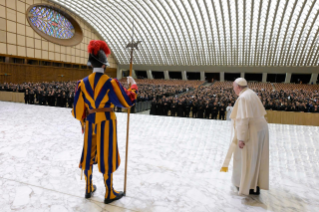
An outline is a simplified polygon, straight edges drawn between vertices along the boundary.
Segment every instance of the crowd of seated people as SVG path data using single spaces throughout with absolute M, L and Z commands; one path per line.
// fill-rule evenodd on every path
M 24 95 L 25 104 L 34 104 L 54 106 L 63 107 L 72 107 L 74 99 L 74 91 L 76 83 L 75 81 L 71 82 L 52 82 L 44 82 L 34 83 L 30 82 L 21 84 L 5 83 L 0 85 L 0 91 L 20 92 L 25 94 Z
M 138 89 L 139 87 L 137 101 L 138 102 L 150 101 L 154 99 L 171 98 L 185 92 L 188 92 L 195 89 L 204 82 L 198 81 L 193 81 L 171 80 L 167 80 L 157 79 L 153 80 L 147 79 L 136 79 L 136 83 L 138 84 Z M 124 88 L 128 88 L 128 85 L 125 78 L 124 78 L 119 81 L 123 84 Z M 121 111 L 121 108 L 116 108 L 117 111 Z
M 271 110 L 288 111 L 311 112 L 318 113 L 319 109 L 319 85 L 293 84 L 283 84 L 273 83 L 275 90 L 271 92 L 261 93 L 260 94 L 261 99 L 266 109 Z
M 177 97 L 166 97 L 153 99 L 150 114 L 156 115 L 187 117 L 214 119 L 225 119 L 225 113 L 228 109 L 227 106 L 233 106 L 237 98 L 232 88 L 232 82 L 217 82 L 212 85 L 206 86 L 201 86 L 195 90 L 186 93 Z M 319 85 L 280 84 L 274 84 L 274 87 L 271 83 L 249 82 L 248 87 L 256 92 L 260 99 L 266 110 L 288 111 L 305 112 L 310 112 L 319 113 Z
M 162 80 L 154 79 L 156 80 L 144 79 L 136 79 L 136 83 L 137 83 L 139 89 L 138 93 L 138 97 L 137 101 L 149 101 L 155 98 L 159 99 L 159 98 L 171 96 L 179 94 L 197 88 L 200 84 L 204 83 L 200 81 L 193 81 L 171 80 Z M 124 78 L 119 81 L 123 84 L 123 86 L 127 88 L 128 86 L 125 78 Z
M 225 85 L 230 84 L 227 82 L 216 82 L 215 84 L 203 85 L 192 91 L 183 94 L 176 97 L 166 97 L 158 99 L 153 99 L 150 114 L 157 115 L 187 117 L 214 119 L 220 118 L 221 119 L 225 119 L 225 115 L 227 106 L 233 105 L 236 100 L 235 94 L 232 89 Z
M 225 115 L 227 106 L 233 106 L 237 98 L 232 88 L 232 82 L 216 82 L 212 84 L 201 85 L 202 81 L 162 80 L 136 79 L 139 89 L 137 102 L 144 101 L 152 101 L 150 114 L 157 115 L 189 117 L 213 119 L 225 119 Z M 249 82 L 248 87 L 256 92 L 260 99 L 266 110 L 312 112 L 317 113 L 319 110 L 319 85 L 299 84 L 272 83 Z M 35 104 L 65 107 L 72 107 L 74 99 L 74 92 L 76 81 L 70 81 L 68 82 L 49 82 L 31 83 L 31 82 L 19 84 L 8 83 L 0 84 L 0 91 L 4 91 L 23 92 L 25 96 L 25 104 Z M 119 81 L 127 88 L 126 78 Z
M 68 82 L 49 82 L 31 83 L 31 82 L 19 84 L 8 83 L 0 84 L 0 91 L 22 92 L 25 96 L 25 104 L 34 104 L 55 106 L 64 107 L 72 107 L 74 99 L 74 94 L 76 83 L 76 81 L 70 81 Z M 155 98 L 161 98 L 164 96 L 168 96 L 175 95 L 194 89 L 203 82 L 198 81 L 156 80 L 151 80 L 145 79 L 141 80 L 137 79 L 136 81 L 138 85 L 139 89 L 138 93 L 137 102 L 142 101 L 149 101 Z M 125 79 L 120 80 L 124 87 L 128 87 Z M 118 107 L 118 111 L 122 111 Z

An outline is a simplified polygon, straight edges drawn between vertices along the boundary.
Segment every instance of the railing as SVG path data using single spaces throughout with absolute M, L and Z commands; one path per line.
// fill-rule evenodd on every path
M 151 108 L 151 101 L 140 101 L 136 103 L 131 109 L 131 113 L 136 113 L 148 110 Z M 127 109 L 122 108 L 121 111 L 122 112 L 127 112 Z
M 319 126 L 319 113 L 313 113 L 295 112 L 277 111 L 267 110 L 267 114 L 265 117 L 269 124 L 270 123 L 286 124 L 297 125 L 302 125 Z
M 266 110 L 267 113 L 265 117 L 268 123 L 272 123 L 298 125 L 319 126 L 319 113 L 312 113 L 296 112 L 278 111 Z M 191 112 L 190 110 L 189 117 L 186 118 L 193 118 L 192 110 Z M 171 116 L 171 112 L 169 110 L 167 116 Z M 217 117 L 218 121 L 220 118 L 219 112 L 217 116 Z M 227 117 L 227 112 L 225 112 L 225 117 Z M 206 116 L 203 113 L 204 117 Z M 201 119 L 205 119 L 207 118 L 203 118 Z M 177 115 L 178 114 L 174 115 L 177 116 Z
M 0 91 L 0 101 L 19 102 L 22 103 L 26 102 L 24 100 L 24 93 L 12 92 L 8 92 Z
M 135 107 L 135 111 L 134 111 L 135 113 L 143 111 L 148 110 L 151 108 L 151 101 L 140 101 L 136 103 Z

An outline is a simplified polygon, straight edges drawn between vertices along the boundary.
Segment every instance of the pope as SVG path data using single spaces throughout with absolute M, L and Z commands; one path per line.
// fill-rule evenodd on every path
M 231 158 L 232 154 L 234 154 L 233 161 L 233 165 L 232 182 L 239 190 L 238 194 L 242 194 L 247 195 L 252 194 L 256 195 L 260 194 L 260 189 L 269 190 L 269 134 L 268 125 L 264 117 L 266 112 L 260 100 L 255 92 L 248 88 L 247 81 L 243 78 L 238 78 L 233 83 L 233 88 L 238 98 L 233 108 L 230 118 L 232 119 L 235 133 L 222 168 L 221 171 L 227 171 L 229 162 Z

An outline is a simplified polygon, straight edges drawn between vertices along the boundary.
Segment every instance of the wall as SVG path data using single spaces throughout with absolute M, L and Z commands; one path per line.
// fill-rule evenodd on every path
M 176 66 L 161 66 L 145 65 L 141 65 L 135 64 L 132 69 L 139 70 L 144 70 L 161 71 L 168 70 L 173 71 L 177 71 L 198 72 L 203 71 L 206 73 L 218 73 L 222 72 L 227 73 L 238 73 L 242 72 L 247 73 L 294 73 L 304 74 L 307 73 L 311 74 L 314 73 L 319 73 L 319 67 L 304 67 L 306 66 L 300 67 L 282 67 L 278 66 L 274 67 L 262 66 L 237 66 L 239 67 L 231 66 Z M 119 70 L 129 70 L 129 65 L 118 65 Z
M 319 67 L 304 67 L 306 66 L 298 67 L 283 67 L 275 66 L 277 67 L 253 66 L 240 66 L 236 67 L 232 66 L 162 66 L 142 65 L 136 64 L 132 67 L 135 69 L 142 70 L 147 70 L 151 73 L 168 70 L 172 72 L 180 71 L 183 77 L 183 73 L 196 72 L 200 73 L 204 76 L 209 73 L 216 73 L 220 74 L 220 80 L 224 82 L 224 73 L 240 73 L 241 78 L 246 76 L 244 75 L 250 73 L 254 74 L 258 73 L 262 74 L 262 81 L 265 82 L 267 81 L 267 74 L 286 74 L 285 81 L 287 83 L 291 82 L 291 74 L 311 74 L 311 78 L 309 84 L 316 83 L 318 77 L 319 71 Z M 121 73 L 125 70 L 129 70 L 129 65 L 118 65 L 118 71 L 119 69 L 118 77 L 121 78 Z M 182 80 L 186 80 L 186 76 Z
M 22 64 L 16 64 L 0 63 L 0 83 L 8 82 L 17 83 L 30 82 L 34 82 L 49 81 L 47 82 L 56 81 L 69 81 L 78 80 L 83 78 L 89 75 L 92 71 L 89 69 L 77 69 L 60 67 L 42 66 L 38 66 Z M 116 77 L 116 69 L 112 68 L 108 68 L 105 73 L 112 78 Z
M 0 55 L 13 55 L 22 57 L 31 58 L 64 62 L 78 64 L 82 64 L 86 65 L 88 57 L 87 46 L 90 40 L 96 39 L 100 39 L 98 34 L 96 34 L 92 28 L 75 15 L 61 7 L 45 0 L 0 0 Z M 80 25 L 83 31 L 84 37 L 82 42 L 76 46 L 72 47 L 66 47 L 49 42 L 38 35 L 30 26 L 26 18 L 25 13 L 28 7 L 37 3 L 41 3 L 50 4 L 65 11 L 75 19 Z M 112 54 L 108 59 L 111 66 L 110 68 L 117 68 L 117 64 Z

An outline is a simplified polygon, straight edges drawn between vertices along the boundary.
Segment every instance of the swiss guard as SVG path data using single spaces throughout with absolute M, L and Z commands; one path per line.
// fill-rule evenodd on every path
M 88 46 L 89 57 L 88 64 L 93 67 L 93 73 L 78 82 L 75 94 L 74 105 L 72 112 L 73 117 L 81 121 L 83 132 L 84 130 L 84 142 L 82 154 L 79 166 L 84 172 L 86 183 L 86 189 L 85 198 L 90 198 L 97 188 L 92 182 L 93 164 L 98 164 L 98 168 L 104 177 L 104 183 L 106 188 L 104 204 L 108 204 L 123 197 L 124 193 L 114 190 L 113 185 L 113 174 L 118 168 L 120 164 L 120 158 L 117 140 L 117 123 L 116 116 L 114 112 L 114 107 L 128 108 L 134 105 L 136 101 L 138 88 L 135 81 L 132 77 L 128 77 L 128 82 L 132 86 L 127 90 L 121 85 L 117 79 L 113 79 L 103 73 L 108 65 L 107 57 L 111 52 L 105 41 L 95 40 L 91 40 Z

